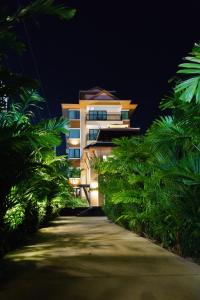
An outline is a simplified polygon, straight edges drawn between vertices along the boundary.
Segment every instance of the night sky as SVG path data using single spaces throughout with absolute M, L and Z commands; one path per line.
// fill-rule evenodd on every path
M 182 2 L 171 4 L 167 1 L 114 1 L 110 0 L 104 1 L 89 1 L 85 0 L 79 1 L 66 1 L 66 4 L 77 9 L 76 17 L 69 22 L 59 20 L 54 17 L 43 17 L 39 19 L 39 24 L 35 26 L 35 19 L 26 23 L 40 76 L 42 83 L 43 92 L 48 100 L 50 114 L 45 110 L 43 114 L 54 116 L 61 115 L 60 102 L 73 103 L 78 102 L 78 93 L 80 89 L 87 89 L 97 86 L 117 91 L 120 98 L 131 98 L 134 102 L 140 104 L 134 116 L 134 126 L 141 127 L 143 133 L 159 114 L 158 106 L 161 98 L 169 92 L 168 79 L 175 75 L 178 64 L 192 47 L 194 43 L 200 40 L 200 2 L 189 1 L 187 5 Z M 12 63 L 34 77 L 38 77 L 29 48 L 27 54 L 17 61 L 13 58 Z M 22 28 L 18 30 L 24 37 L 26 42 L 26 36 Z M 17 5 L 18 1 L 12 0 L 11 2 Z M 30 1 L 19 1 L 24 4 Z

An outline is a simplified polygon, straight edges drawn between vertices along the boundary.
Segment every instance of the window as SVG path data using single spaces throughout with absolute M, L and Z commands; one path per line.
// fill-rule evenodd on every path
M 125 118 L 125 120 L 129 119 L 129 112 L 127 111 L 121 111 L 121 119 L 124 120 Z
M 97 138 L 98 133 L 99 129 L 90 129 L 89 131 L 88 140 L 96 140 Z
M 80 158 L 80 149 L 78 148 L 70 148 L 68 151 L 68 157 L 71 158 Z
M 70 129 L 69 132 L 69 138 L 80 138 L 80 129 Z
M 68 113 L 69 119 L 80 119 L 80 111 L 78 110 L 69 110 L 69 115 Z
M 107 120 L 107 111 L 89 111 L 89 120 Z

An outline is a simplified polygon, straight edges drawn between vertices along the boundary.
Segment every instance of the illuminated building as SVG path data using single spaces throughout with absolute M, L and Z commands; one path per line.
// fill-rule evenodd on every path
M 81 196 L 87 198 L 91 206 L 95 206 L 102 205 L 103 201 L 103 196 L 99 194 L 98 185 L 98 176 L 93 167 L 94 159 L 99 158 L 106 159 L 107 156 L 110 156 L 113 147 L 112 138 L 135 135 L 139 132 L 139 128 L 130 128 L 130 118 L 137 106 L 137 104 L 132 104 L 130 99 L 120 99 L 116 96 L 114 91 L 108 91 L 98 87 L 79 92 L 79 103 L 76 104 L 62 103 L 62 110 L 63 116 L 69 120 L 69 132 L 66 136 L 67 153 L 72 167 L 81 170 L 77 174 L 70 177 L 70 181 L 76 190 L 77 191 L 80 189 Z

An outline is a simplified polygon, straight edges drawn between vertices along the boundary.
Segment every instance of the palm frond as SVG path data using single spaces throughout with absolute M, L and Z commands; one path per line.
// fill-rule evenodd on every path
M 177 72 L 178 74 L 191 75 L 192 77 L 182 81 L 183 82 L 177 84 L 175 87 L 175 93 L 179 93 L 182 92 L 180 96 L 180 99 L 185 102 L 190 102 L 194 99 L 198 105 L 199 103 L 200 105 L 200 59 L 199 61 L 200 53 L 200 45 L 196 44 L 190 56 L 185 57 L 185 60 L 189 62 L 185 63 L 179 64 L 179 68 L 180 68 Z
M 76 10 L 65 6 L 62 4 L 55 4 L 55 0 L 35 0 L 30 4 L 24 7 L 19 9 L 14 16 L 10 17 L 9 21 L 11 21 L 29 17 L 33 15 L 35 16 L 40 15 L 54 15 L 64 20 L 68 20 L 74 17 Z

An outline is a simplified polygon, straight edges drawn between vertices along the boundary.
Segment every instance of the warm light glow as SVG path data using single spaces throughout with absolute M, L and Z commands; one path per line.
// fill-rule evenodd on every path
M 112 124 L 107 127 L 109 128 L 128 128 L 129 127 L 128 124 L 124 125 L 120 124 Z
M 76 146 L 80 144 L 80 139 L 78 138 L 74 138 L 72 139 L 68 139 L 69 144 Z
M 76 186 L 80 184 L 80 178 L 69 178 L 69 181 L 72 186 Z
M 94 190 L 90 191 L 90 200 L 91 206 L 98 206 L 98 190 Z
M 98 182 L 96 181 L 92 181 L 90 184 L 90 188 L 93 189 L 97 189 L 98 187 Z

